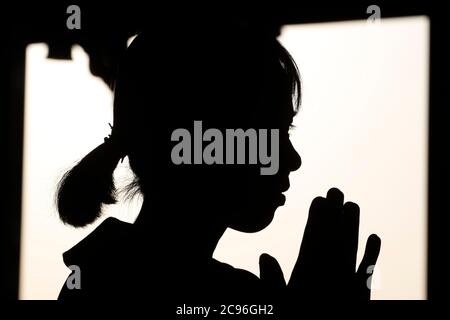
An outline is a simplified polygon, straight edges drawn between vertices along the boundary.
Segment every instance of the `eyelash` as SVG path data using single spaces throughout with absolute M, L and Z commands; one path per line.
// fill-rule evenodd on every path
M 296 128 L 296 126 L 292 124 L 291 125 L 290 123 L 288 132 L 289 136 L 292 134 L 292 130 L 293 132 Z

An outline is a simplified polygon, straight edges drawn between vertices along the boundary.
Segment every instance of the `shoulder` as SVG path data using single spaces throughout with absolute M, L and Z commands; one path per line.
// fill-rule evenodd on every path
M 263 288 L 261 280 L 254 274 L 246 270 L 236 268 L 226 263 L 220 262 L 214 259 L 213 258 L 210 268 L 209 283 L 216 288 L 215 290 L 211 288 L 211 291 L 222 290 L 224 294 L 229 295 L 231 292 L 234 297 L 241 295 L 246 296 L 258 292 Z
M 115 249 L 122 246 L 124 241 L 132 234 L 132 224 L 124 222 L 112 217 L 109 217 L 103 221 L 100 225 L 81 241 L 69 250 L 64 253 L 63 256 L 64 263 L 68 266 L 75 264 L 83 264 L 91 262 L 91 259 L 105 254 L 111 249 Z
M 73 247 L 62 255 L 64 263 L 73 273 L 69 276 L 68 281 L 76 272 L 80 272 L 80 285 L 83 290 L 68 289 L 66 280 L 58 298 L 60 299 L 84 298 L 92 294 L 96 294 L 97 287 L 104 287 L 116 270 L 123 270 L 124 261 L 127 261 L 126 256 L 130 254 L 130 250 L 133 232 L 133 225 L 111 217 L 106 219 L 94 230 L 87 236 Z
M 238 280 L 248 281 L 251 282 L 258 282 L 259 278 L 254 274 L 246 270 L 242 269 L 236 268 L 226 263 L 218 261 L 219 260 L 212 259 L 211 266 L 211 270 L 212 268 L 213 272 L 219 274 L 217 275 L 223 274 L 227 274 L 231 275 Z

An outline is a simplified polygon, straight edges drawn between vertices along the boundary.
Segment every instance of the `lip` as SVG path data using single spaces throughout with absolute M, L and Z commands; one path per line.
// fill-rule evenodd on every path
M 288 183 L 282 186 L 281 188 L 281 192 L 283 192 L 287 191 L 290 187 L 290 183 L 288 181 Z
M 280 197 L 279 197 L 281 205 L 284 205 L 286 200 L 286 198 L 284 194 L 280 194 Z

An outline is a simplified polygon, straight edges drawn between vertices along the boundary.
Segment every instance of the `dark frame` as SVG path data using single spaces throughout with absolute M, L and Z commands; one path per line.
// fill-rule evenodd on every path
M 96 56 L 95 39 L 118 50 L 122 48 L 128 36 L 134 33 L 150 17 L 144 15 L 149 9 L 142 10 L 142 4 L 126 2 L 107 6 L 96 5 L 81 1 L 77 1 L 85 14 L 86 27 L 90 32 L 69 31 L 65 28 L 66 8 L 70 3 L 63 1 L 54 4 L 44 0 L 38 4 L 15 4 L 9 12 L 15 20 L 11 22 L 2 21 L 0 32 L 5 40 L 1 53 L 2 76 L 6 81 L 1 90 L 0 101 L 1 142 L 5 160 L 5 174 L 3 183 L 9 190 L 3 200 L 0 218 L 0 257 L 3 262 L 0 274 L 0 292 L 3 299 L 14 300 L 18 298 L 19 281 L 22 173 L 25 61 L 25 49 L 28 44 L 38 42 L 47 42 L 54 52 L 62 52 L 73 43 L 80 43 L 91 56 L 91 69 L 107 81 L 108 74 L 95 66 Z M 447 121 L 449 117 L 449 103 L 446 99 L 449 65 L 449 50 L 445 45 L 446 10 L 441 5 L 424 1 L 399 1 L 394 4 L 378 4 L 381 9 L 381 18 L 420 15 L 429 16 L 431 26 L 430 33 L 429 135 L 428 240 L 428 299 L 435 300 L 443 299 L 447 280 L 444 271 L 444 255 L 446 247 L 444 240 L 444 227 L 448 219 L 444 212 L 447 188 L 441 185 L 441 181 L 448 181 L 448 156 L 444 147 L 447 143 L 445 138 L 450 136 Z M 249 15 L 256 17 L 269 17 L 275 29 L 286 24 L 292 24 L 367 19 L 366 8 L 373 3 L 368 2 L 355 5 L 345 5 L 337 3 L 302 4 L 283 7 L 275 5 L 249 10 Z M 113 30 L 104 28 L 107 24 L 115 26 Z M 117 51 L 111 55 L 117 57 Z

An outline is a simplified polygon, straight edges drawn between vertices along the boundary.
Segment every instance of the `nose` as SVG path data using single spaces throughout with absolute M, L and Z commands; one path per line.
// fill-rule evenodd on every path
M 295 149 L 291 142 L 292 141 L 289 141 L 288 152 L 288 162 L 289 170 L 290 172 L 298 170 L 301 166 L 302 163 L 301 158 L 297 151 Z

